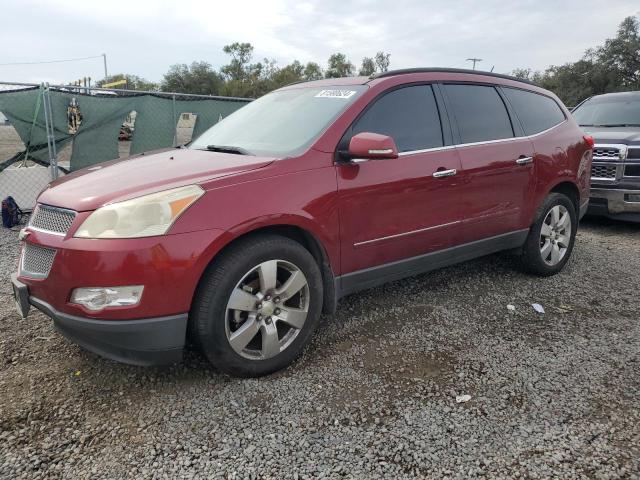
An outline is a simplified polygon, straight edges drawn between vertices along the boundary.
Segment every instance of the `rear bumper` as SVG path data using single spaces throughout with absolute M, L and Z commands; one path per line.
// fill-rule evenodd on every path
M 28 287 L 17 279 L 14 274 L 12 281 L 15 289 L 24 292 L 29 304 L 51 317 L 57 331 L 71 341 L 101 356 L 124 363 L 143 366 L 172 364 L 181 361 L 185 342 L 188 313 L 163 317 L 132 320 L 98 320 L 66 314 L 56 310 L 49 304 L 28 294 Z
M 640 189 L 620 189 L 592 188 L 588 212 L 589 214 L 602 216 L 629 221 L 640 221 L 640 201 L 630 201 L 630 196 L 640 196 Z

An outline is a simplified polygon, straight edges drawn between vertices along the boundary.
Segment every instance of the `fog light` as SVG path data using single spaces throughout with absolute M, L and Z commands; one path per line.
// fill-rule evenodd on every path
M 92 311 L 96 311 L 101 310 L 107 307 L 128 306 L 132 306 L 139 303 L 143 290 L 144 286 L 125 286 L 121 287 L 102 287 L 80 288 L 74 289 L 71 296 L 71 303 L 81 305 Z
M 640 194 L 630 194 L 626 195 L 626 201 L 629 202 L 640 202 Z

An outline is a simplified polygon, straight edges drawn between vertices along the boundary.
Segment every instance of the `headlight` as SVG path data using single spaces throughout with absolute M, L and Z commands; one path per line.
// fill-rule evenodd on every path
M 134 238 L 154 236 L 165 234 L 177 218 L 205 192 L 202 188 L 196 185 L 192 185 L 155 193 L 129 200 L 104 206 L 96 210 L 86 219 L 75 233 L 75 237 L 100 239 L 113 238 Z

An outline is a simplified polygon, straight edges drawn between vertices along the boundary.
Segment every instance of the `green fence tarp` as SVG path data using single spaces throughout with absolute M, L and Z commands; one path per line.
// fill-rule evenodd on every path
M 247 102 L 196 99 L 192 100 L 175 99 L 175 112 L 172 98 L 160 98 L 152 96 L 139 97 L 140 109 L 136 109 L 135 131 L 131 147 L 131 154 L 172 146 L 178 120 L 183 113 L 191 113 L 198 115 L 192 136 L 195 138 L 223 118 L 232 113 Z
M 47 135 L 45 125 L 45 114 L 43 102 L 43 96 L 44 88 L 37 88 L 0 92 L 0 110 L 14 128 L 29 151 L 30 156 L 36 159 L 48 162 L 49 158 L 47 146 Z M 56 141 L 61 148 L 71 136 L 58 128 L 55 132 Z M 66 123 L 66 113 L 64 122 Z M 7 159 L 0 159 L 2 161 Z
M 121 125 L 132 111 L 136 111 L 135 126 L 130 152 L 134 154 L 174 146 L 177 121 L 184 112 L 197 115 L 193 135 L 193 139 L 226 116 L 246 104 L 250 100 L 180 96 L 174 97 L 150 93 L 120 96 L 98 96 L 55 90 L 46 91 L 38 87 L 26 89 L 0 92 L 0 109 L 16 130 L 24 144 L 29 146 L 29 155 L 42 161 L 48 161 L 47 139 L 43 103 L 43 95 L 49 94 L 51 104 L 55 139 L 58 151 L 72 139 L 73 145 L 70 162 L 71 171 L 118 157 L 118 138 Z M 69 133 L 68 109 L 74 98 L 82 115 L 82 121 L 76 135 Z

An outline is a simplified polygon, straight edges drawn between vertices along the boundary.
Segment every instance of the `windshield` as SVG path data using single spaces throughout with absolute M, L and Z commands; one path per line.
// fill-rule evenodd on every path
M 278 91 L 266 95 L 244 106 L 203 133 L 190 147 L 194 149 L 226 151 L 233 151 L 262 156 L 292 156 L 302 153 L 367 87 L 363 85 L 350 85 L 342 87 L 307 87 Z
M 616 97 L 604 97 L 600 98 L 596 97 L 588 100 L 572 112 L 577 122 L 582 126 L 640 126 L 640 96 L 621 95 Z

